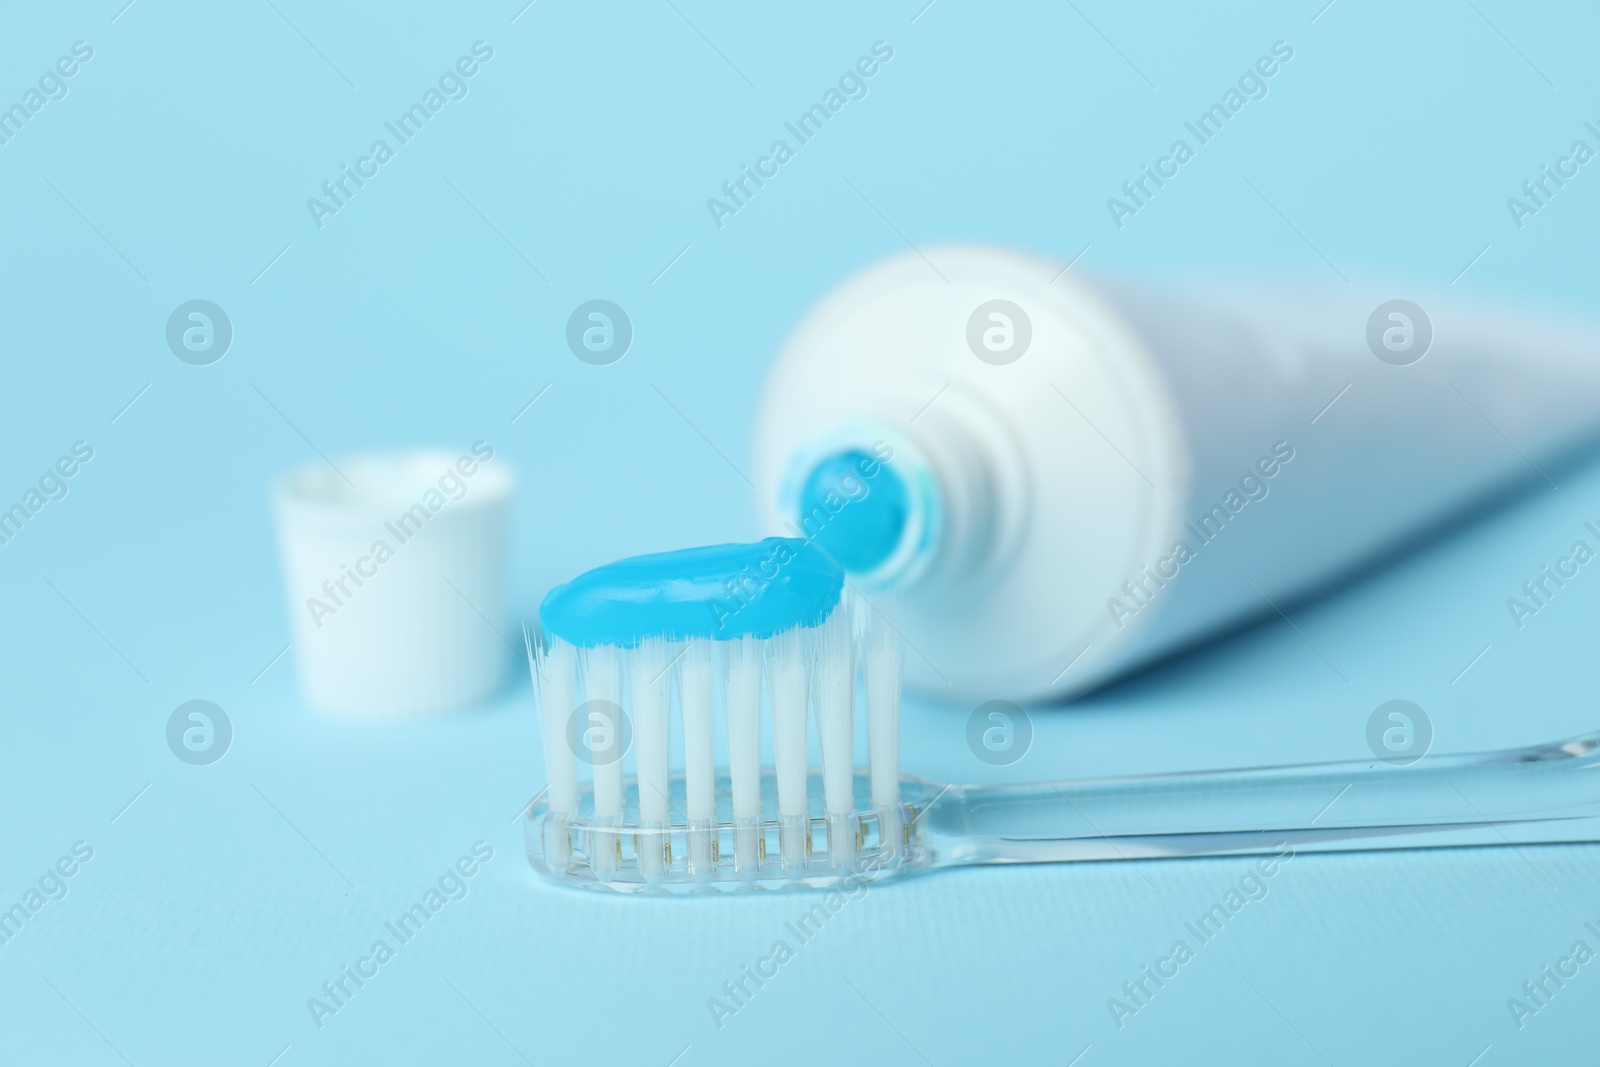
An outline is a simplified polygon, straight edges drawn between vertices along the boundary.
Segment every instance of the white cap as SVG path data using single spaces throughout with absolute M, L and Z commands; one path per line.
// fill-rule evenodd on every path
M 428 713 L 464 707 L 491 695 L 501 683 L 512 651 L 504 638 L 505 574 L 509 505 L 515 473 L 482 441 L 462 451 L 426 450 L 373 454 L 311 464 L 285 474 L 274 486 L 274 506 L 299 678 L 307 702 L 325 711 L 378 716 Z

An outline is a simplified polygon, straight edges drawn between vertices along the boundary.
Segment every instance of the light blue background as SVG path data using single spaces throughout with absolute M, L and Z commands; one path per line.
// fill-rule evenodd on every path
M 528 693 L 515 685 L 489 707 L 452 719 L 376 726 L 313 715 L 297 698 L 287 640 L 264 485 L 288 464 L 372 446 L 488 440 L 519 468 L 513 607 L 528 616 L 547 585 L 616 555 L 756 534 L 741 467 L 764 363 L 805 308 L 846 272 L 913 242 L 995 240 L 1125 275 L 1202 268 L 1389 273 L 1431 285 L 1457 287 L 1594 313 L 1596 184 L 1589 167 L 1519 232 L 1504 202 L 1600 116 L 1596 15 L 1578 4 L 1379 3 L 990 5 L 948 0 L 774 8 L 689 0 L 361 5 L 101 1 L 10 6 L 0 18 L 0 103 L 10 103 L 80 38 L 96 55 L 0 153 L 0 497 L 9 504 L 78 438 L 96 457 L 0 554 L 4 769 L 0 900 L 8 904 L 78 839 L 96 856 L 0 953 L 0 1063 L 539 1062 L 923 1062 L 1134 1063 L 1539 1063 L 1593 1054 L 1600 964 L 1592 964 L 1519 1033 L 1504 1002 L 1600 920 L 1600 848 L 1580 847 L 1298 858 L 1120 1032 L 1104 1004 L 1244 872 L 1244 860 L 949 873 L 877 889 L 842 913 L 719 1032 L 704 1003 L 815 900 L 795 895 L 693 902 L 605 899 L 540 884 L 522 861 L 515 813 L 542 785 Z M 1329 600 L 1259 627 L 1067 709 L 1037 713 L 1034 750 L 1005 772 L 978 763 L 962 741 L 968 708 L 916 703 L 906 711 L 904 765 L 935 779 L 1034 778 L 1364 756 L 1367 714 L 1399 696 L 1430 711 L 1440 752 L 1525 743 L 1593 728 L 1599 578 L 1585 573 L 1519 633 L 1503 602 L 1600 518 L 1600 469 L 1578 469 Z M 1155 201 L 1118 231 L 1104 202 L 1279 39 L 1296 57 Z M 496 857 L 424 932 L 319 1031 L 304 1002 L 480 838 Z M 880 38 L 896 52 L 870 86 L 720 231 L 703 204 Z M 495 59 L 321 231 L 304 204 L 480 38 Z M 568 312 L 595 296 L 621 303 L 638 331 L 631 353 L 608 369 L 580 364 L 562 342 Z M 172 358 L 162 334 L 172 308 L 198 296 L 226 307 L 237 335 L 221 363 L 195 368 Z M 226 759 L 202 769 L 174 760 L 162 735 L 170 711 L 193 697 L 222 704 L 237 730 Z

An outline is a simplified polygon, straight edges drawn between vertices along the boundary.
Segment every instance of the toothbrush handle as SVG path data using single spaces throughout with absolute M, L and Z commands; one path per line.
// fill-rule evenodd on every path
M 1600 732 L 1566 741 L 1522 749 L 1427 758 L 1409 768 L 1359 761 L 1139 777 L 1009 785 L 950 787 L 917 812 L 919 834 L 929 866 L 1167 858 L 1270 853 L 1287 845 L 1296 851 L 1342 851 L 1453 846 L 1600 841 Z

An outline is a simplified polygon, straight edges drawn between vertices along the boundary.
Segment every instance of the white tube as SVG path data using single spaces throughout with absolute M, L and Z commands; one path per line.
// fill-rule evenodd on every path
M 1302 595 L 1449 520 L 1487 493 L 1519 481 L 1545 486 L 1551 461 L 1594 436 L 1600 424 L 1600 331 L 1563 327 L 1544 316 L 1500 316 L 1416 294 L 1339 285 L 1296 294 L 1251 290 L 1169 293 L 1086 279 L 1053 263 L 998 249 L 956 247 L 900 256 L 872 267 L 836 288 L 795 330 L 772 370 L 755 420 L 755 472 L 764 519 L 772 531 L 825 537 L 832 513 L 804 488 L 826 456 L 875 450 L 907 490 L 904 534 L 880 563 L 852 579 L 865 589 L 894 589 L 895 625 L 906 637 L 905 680 L 920 689 L 963 699 L 1040 699 L 1071 695 Z M 876 493 L 884 485 L 864 475 L 835 497 Z M 1381 309 L 1397 296 L 1421 303 L 1425 314 Z

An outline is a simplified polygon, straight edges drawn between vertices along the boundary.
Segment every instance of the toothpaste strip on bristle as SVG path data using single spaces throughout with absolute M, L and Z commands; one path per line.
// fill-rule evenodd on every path
M 563 641 L 553 640 L 548 649 L 537 648 L 524 627 L 525 642 L 538 703 L 541 737 L 548 788 L 548 807 L 553 812 L 569 815 L 576 812 L 578 804 L 578 788 L 575 759 L 566 742 L 567 723 L 575 706 L 574 694 L 576 659 L 574 648 Z
M 678 666 L 680 706 L 683 722 L 687 815 L 690 820 L 707 821 L 715 819 L 715 787 L 716 779 L 714 734 L 715 698 L 712 643 L 707 639 L 698 638 L 690 640 Z
M 830 815 L 848 815 L 854 807 L 853 734 L 855 686 L 853 636 L 847 610 L 841 604 L 811 636 L 814 695 L 822 760 L 825 806 Z
M 773 717 L 775 770 L 780 816 L 801 817 L 808 815 L 807 788 L 807 750 L 808 672 L 806 661 L 806 629 L 798 627 L 778 634 L 766 641 L 768 691 Z
M 606 701 L 614 708 L 621 708 L 621 669 L 620 650 L 617 646 L 602 645 L 579 650 L 580 672 L 583 677 L 585 702 Z M 619 758 L 597 759 L 593 763 L 594 814 L 597 819 L 615 819 L 621 816 L 623 807 L 622 762 Z M 613 731 L 612 743 L 620 743 L 620 721 L 603 725 Z M 582 724 L 584 729 L 590 728 L 595 709 L 591 709 L 591 723 Z
M 865 650 L 865 694 L 867 710 L 871 796 L 874 807 L 886 808 L 898 805 L 900 781 L 898 743 L 901 694 L 902 643 L 899 634 L 869 606 L 863 613 L 863 642 Z
M 665 822 L 669 815 L 668 718 L 669 714 L 671 657 L 676 650 L 660 639 L 645 639 L 630 653 L 633 735 L 636 775 L 641 819 L 646 822 Z

